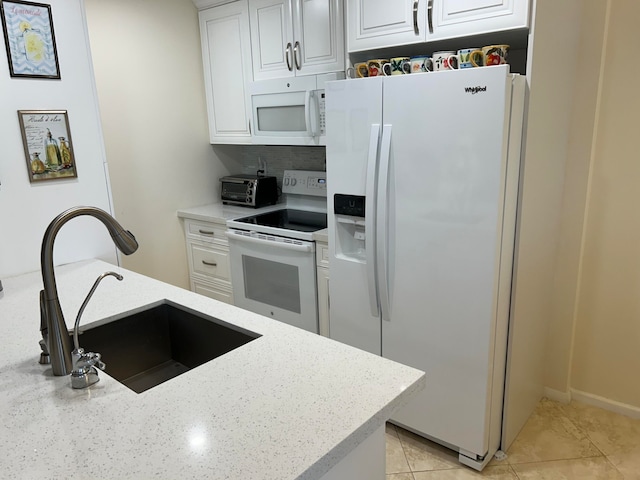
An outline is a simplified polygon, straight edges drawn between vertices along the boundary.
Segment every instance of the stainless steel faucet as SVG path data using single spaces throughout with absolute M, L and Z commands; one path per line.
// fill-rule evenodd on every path
M 80 206 L 68 209 L 56 217 L 49 225 L 44 234 L 41 252 L 41 266 L 44 289 L 40 293 L 41 331 L 43 339 L 40 343 L 43 352 L 39 363 L 51 363 L 54 376 L 61 376 L 68 375 L 72 372 L 71 341 L 58 297 L 53 262 L 53 250 L 55 238 L 61 227 L 71 219 L 83 215 L 87 215 L 95 217 L 105 225 L 118 249 L 127 256 L 137 250 L 138 244 L 133 234 L 126 230 L 108 213 L 95 207 Z
M 75 323 L 73 332 L 74 348 L 72 352 L 72 363 L 71 382 L 72 388 L 77 389 L 86 388 L 99 381 L 98 370 L 105 370 L 105 365 L 101 360 L 101 354 L 92 352 L 86 352 L 79 345 L 78 334 L 78 330 L 82 314 L 93 294 L 101 281 L 108 276 L 112 276 L 122 282 L 123 276 L 112 271 L 108 271 L 98 276 L 79 310 Z

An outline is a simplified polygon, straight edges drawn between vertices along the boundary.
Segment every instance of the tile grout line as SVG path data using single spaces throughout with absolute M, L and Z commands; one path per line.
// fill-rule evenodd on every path
M 619 473 L 623 480 L 626 477 L 609 458 L 609 456 L 605 455 L 604 456 L 605 460 L 609 463 L 616 472 Z
M 602 454 L 600 455 L 593 455 L 572 457 L 543 460 L 539 460 L 525 461 L 509 464 L 510 466 L 527 465 L 542 463 L 552 462 L 571 461 L 586 459 L 606 457 L 607 456 Z
M 395 424 L 390 424 L 393 426 L 394 430 L 395 431 L 401 446 L 403 454 L 405 458 L 406 463 L 409 468 L 412 478 L 415 480 L 415 478 L 413 474 L 413 468 L 409 462 L 405 449 L 404 444 Z
M 513 465 L 509 464 L 508 463 L 509 469 L 513 475 L 514 475 L 517 480 L 521 480 L 517 472 L 513 467 Z

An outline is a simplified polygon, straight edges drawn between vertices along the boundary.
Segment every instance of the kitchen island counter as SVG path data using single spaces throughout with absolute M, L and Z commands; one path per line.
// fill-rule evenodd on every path
M 138 395 L 109 376 L 109 364 L 96 384 L 87 389 L 72 390 L 69 377 L 53 377 L 50 366 L 38 365 L 39 317 L 38 294 L 42 284 L 39 272 L 3 279 L 4 291 L 0 301 L 0 333 L 3 345 L 0 351 L 0 418 L 2 425 L 0 467 L 7 478 L 125 478 L 302 479 L 355 478 L 344 466 L 364 444 L 384 430 L 384 422 L 416 392 L 425 387 L 424 373 L 287 325 L 99 261 L 86 261 L 55 268 L 59 294 L 68 327 L 72 326 L 79 307 L 98 274 L 110 269 L 124 275 L 122 283 L 108 277 L 100 284 L 83 315 L 82 326 L 101 323 L 169 301 L 262 335 L 256 340 Z M 385 478 L 383 469 L 376 478 Z

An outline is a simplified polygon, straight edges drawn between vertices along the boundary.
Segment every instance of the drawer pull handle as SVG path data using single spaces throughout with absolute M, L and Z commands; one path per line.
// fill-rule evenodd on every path
M 210 231 L 199 229 L 199 233 L 205 235 L 214 236 L 214 232 L 212 231 Z
M 215 266 L 213 267 L 217 266 L 217 263 L 215 262 L 210 262 L 203 260 L 202 259 L 202 263 L 205 265 L 210 266 Z

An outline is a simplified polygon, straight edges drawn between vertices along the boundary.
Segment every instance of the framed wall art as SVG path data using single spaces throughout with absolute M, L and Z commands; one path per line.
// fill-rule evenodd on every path
M 77 178 L 77 170 L 69 126 L 67 110 L 53 110 L 49 111 L 35 110 L 19 110 L 18 113 L 30 182 L 70 178 Z
M 54 31 L 50 5 L 17 0 L 0 0 L 0 12 L 11 77 L 24 77 L 50 79 L 61 79 L 60 75 Z

